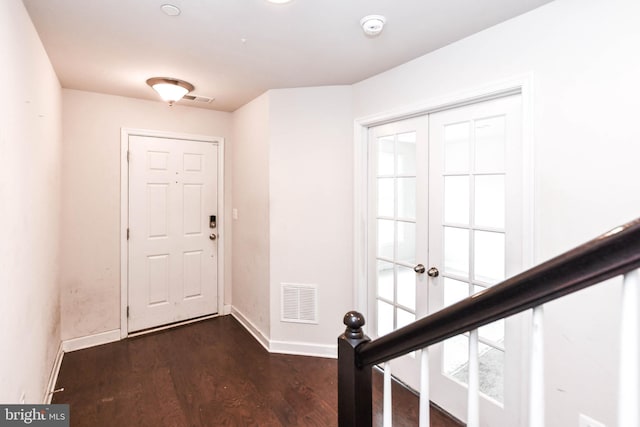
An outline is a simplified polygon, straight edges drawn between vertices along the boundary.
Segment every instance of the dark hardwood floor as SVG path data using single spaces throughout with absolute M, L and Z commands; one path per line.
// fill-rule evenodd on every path
M 65 390 L 54 395 L 53 403 L 69 403 L 71 410 L 71 426 L 173 427 L 212 426 L 337 426 L 336 360 L 309 357 L 269 354 L 232 316 L 224 316 L 110 344 L 65 354 L 56 386 Z M 417 396 L 395 383 L 393 388 L 394 426 L 417 426 Z M 374 426 L 381 426 L 381 374 L 374 374 Z M 431 427 L 456 427 L 460 426 L 432 408 Z

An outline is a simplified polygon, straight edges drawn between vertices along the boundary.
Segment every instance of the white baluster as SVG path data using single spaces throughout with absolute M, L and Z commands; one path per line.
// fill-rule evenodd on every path
M 383 427 L 392 427 L 392 404 L 391 381 L 391 366 L 390 362 L 385 362 L 384 365 L 383 397 Z
M 468 377 L 468 396 L 467 427 L 479 427 L 479 371 L 478 348 L 478 330 L 477 329 L 470 331 L 469 342 L 469 354 Z
M 429 367 L 428 348 L 421 349 L 420 379 L 420 392 L 419 415 L 419 427 L 430 427 L 430 408 L 429 385 Z
M 640 358 L 639 342 L 640 336 L 640 269 L 628 273 L 624 276 L 622 298 L 620 343 L 619 384 L 618 409 L 618 427 L 640 427 L 639 403 L 640 399 L 640 372 L 639 368 Z
M 545 423 L 544 388 L 544 348 L 543 319 L 544 313 L 542 305 L 533 309 L 532 324 L 530 380 L 529 413 L 529 427 L 544 427 Z

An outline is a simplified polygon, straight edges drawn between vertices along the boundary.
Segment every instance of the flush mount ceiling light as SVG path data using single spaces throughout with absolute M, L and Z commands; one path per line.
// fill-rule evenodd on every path
M 268 2 L 276 4 L 283 4 L 291 2 L 293 0 L 267 0 Z
M 162 4 L 161 9 L 166 15 L 171 16 L 177 16 L 181 14 L 181 10 L 176 6 L 171 4 Z
M 169 102 L 169 105 L 173 105 L 177 101 L 183 98 L 188 93 L 194 90 L 194 86 L 188 82 L 173 78 L 155 77 L 147 80 L 146 83 L 156 91 L 164 101 Z
M 360 23 L 364 32 L 367 36 L 374 37 L 380 34 L 385 24 L 386 20 L 384 16 L 378 15 L 368 15 L 361 19 Z

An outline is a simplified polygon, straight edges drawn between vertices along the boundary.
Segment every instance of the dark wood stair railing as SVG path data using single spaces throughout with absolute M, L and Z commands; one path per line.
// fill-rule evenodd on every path
M 640 267 L 640 222 L 639 218 L 541 264 L 446 308 L 418 320 L 413 323 L 372 341 L 364 333 L 365 316 L 352 310 L 344 316 L 345 331 L 338 339 L 338 415 L 340 427 L 370 427 L 372 418 L 371 411 L 371 370 L 373 366 L 417 350 L 422 349 L 454 336 L 535 307 L 614 277 L 627 273 Z

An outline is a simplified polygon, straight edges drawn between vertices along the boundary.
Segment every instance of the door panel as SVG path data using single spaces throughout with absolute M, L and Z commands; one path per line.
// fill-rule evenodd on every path
M 152 137 L 131 136 L 129 140 L 130 159 L 129 164 L 129 226 L 130 230 L 129 251 L 129 311 L 128 328 L 131 332 L 217 312 L 217 243 L 208 237 L 217 230 L 209 228 L 209 215 L 217 215 L 217 146 L 211 143 Z
M 430 179 L 430 238 L 429 245 L 430 261 L 440 272 L 439 277 L 431 279 L 429 310 L 434 312 L 498 283 L 522 270 L 521 233 L 521 135 L 520 96 L 513 96 L 432 114 L 429 119 Z M 478 349 L 481 401 L 481 426 L 519 426 L 520 379 L 521 346 L 518 332 L 521 326 L 517 316 L 480 328 Z M 432 355 L 431 376 L 431 399 L 462 420 L 466 420 L 466 402 L 469 355 L 469 334 L 461 334 L 429 349 Z
M 369 177 L 371 191 L 370 204 L 370 244 L 369 249 L 371 294 L 376 296 L 370 300 L 369 312 L 373 314 L 373 330 L 369 332 L 375 337 L 382 336 L 414 321 L 425 314 L 427 309 L 427 282 L 424 274 L 415 273 L 414 268 L 418 263 L 427 264 L 427 225 L 417 219 L 426 216 L 427 192 L 418 190 L 426 187 L 427 171 L 422 165 L 427 161 L 426 141 L 427 135 L 427 118 L 423 117 L 377 127 L 370 130 L 371 143 Z M 413 388 L 418 388 L 416 372 L 418 361 L 412 354 L 392 361 L 392 372 Z

